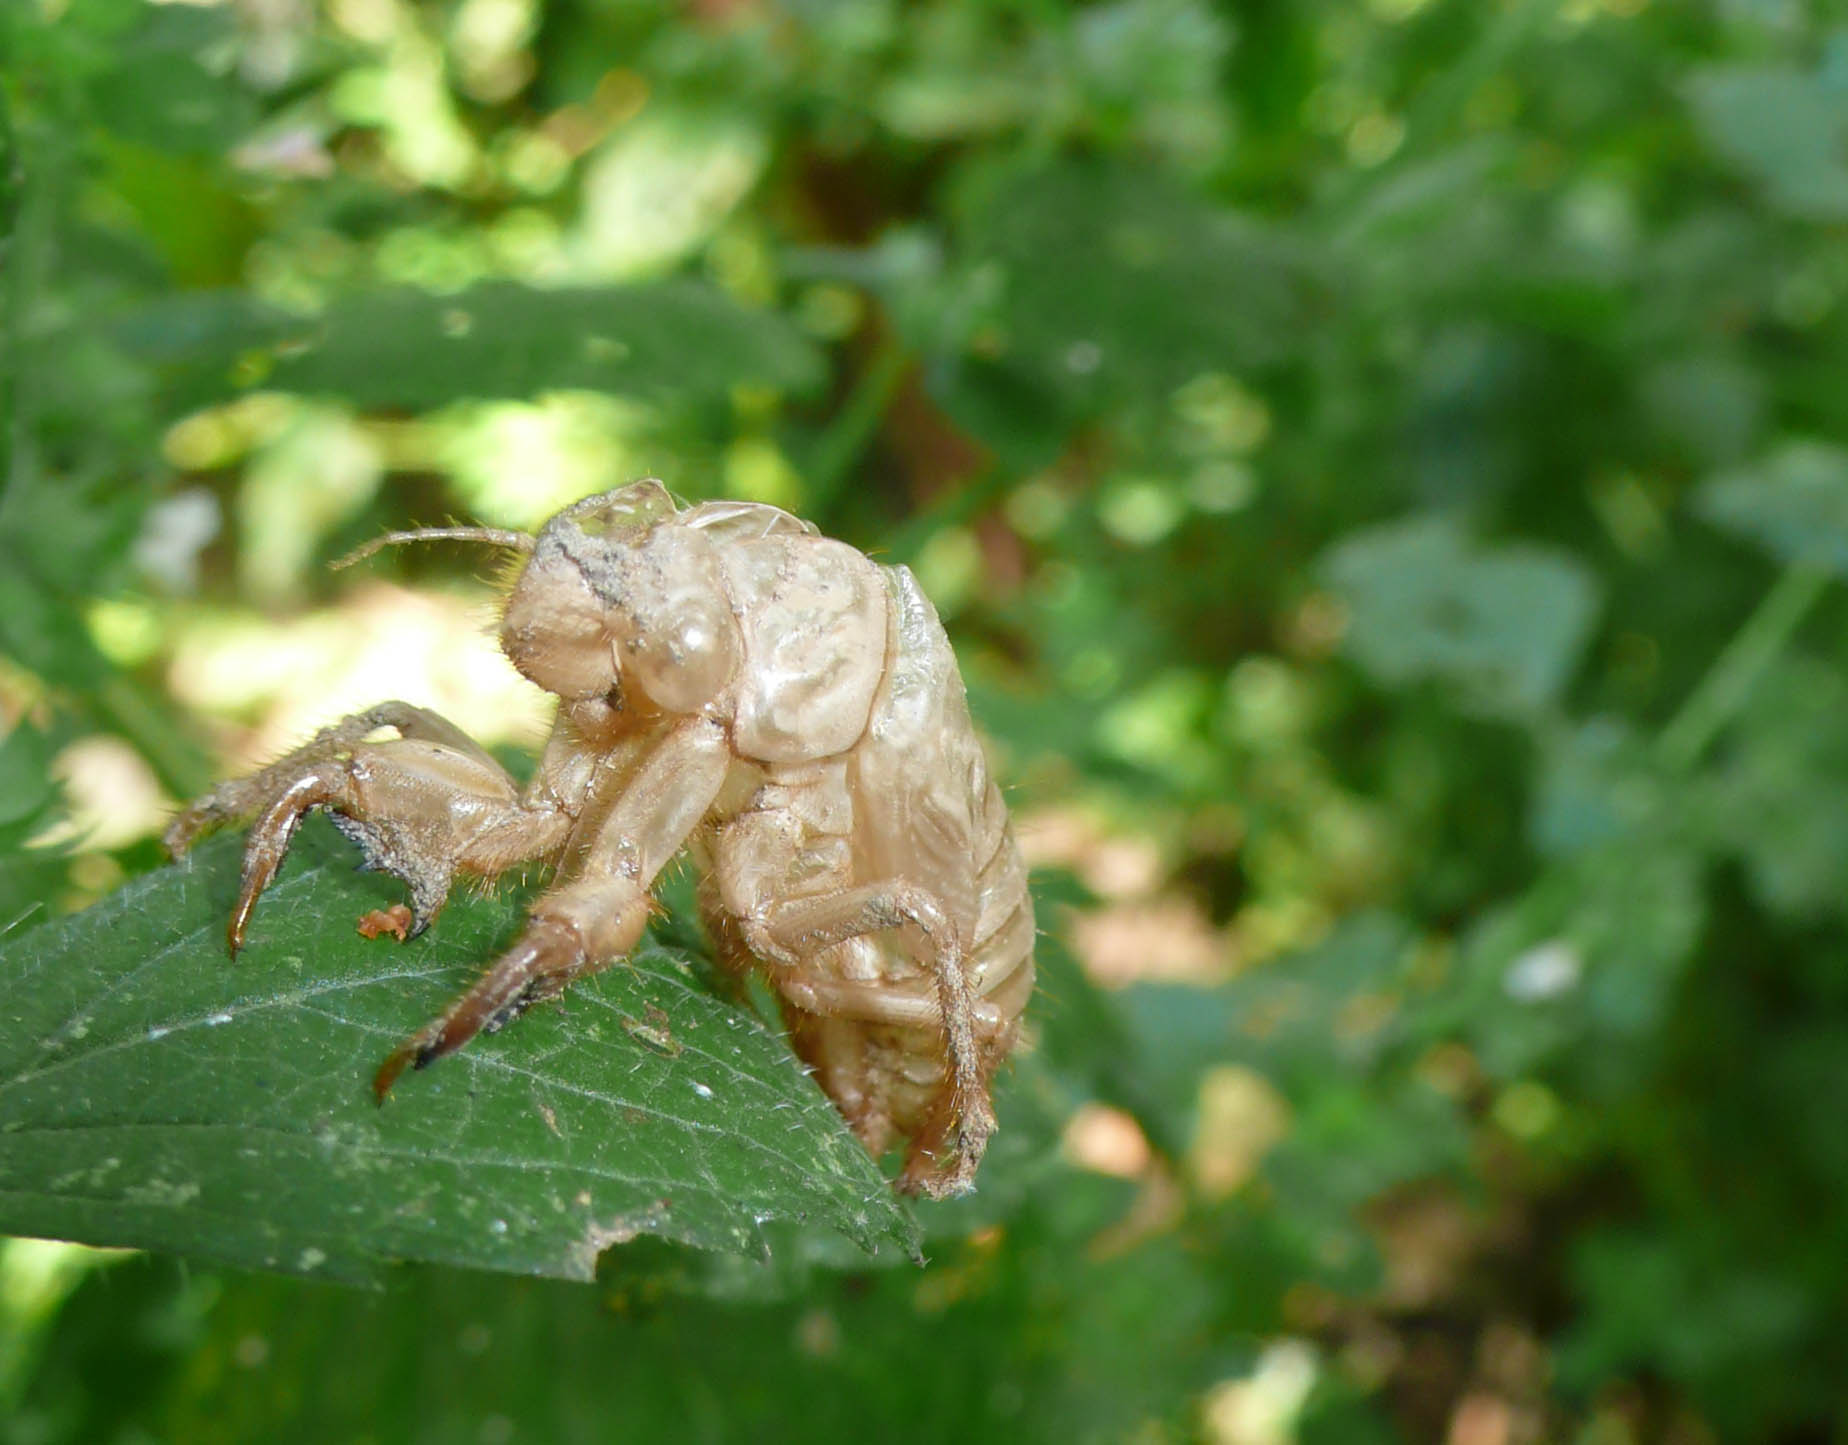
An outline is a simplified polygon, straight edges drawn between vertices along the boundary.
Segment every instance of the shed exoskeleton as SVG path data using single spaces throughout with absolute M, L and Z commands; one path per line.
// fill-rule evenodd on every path
M 501 616 L 501 645 L 519 671 L 561 700 L 534 780 L 522 790 L 482 748 L 437 714 L 392 701 L 339 721 L 259 774 L 221 785 L 180 812 L 165 836 L 174 857 L 215 826 L 254 817 L 227 937 L 234 954 L 302 816 L 324 808 L 371 864 L 407 883 L 415 932 L 432 922 L 458 874 L 488 878 L 535 860 L 556 869 L 519 939 L 469 990 L 386 1060 L 373 1083 L 380 1100 L 405 1068 L 421 1068 L 624 955 L 640 938 L 656 876 L 685 847 L 701 869 L 700 908 L 725 969 L 761 973 L 778 997 L 792 1045 L 871 1153 L 906 1144 L 900 1189 L 940 1196 L 968 1191 L 994 1125 L 989 1082 L 1014 1043 L 1033 981 L 1034 917 L 1023 864 L 968 710 L 955 658 L 934 610 L 905 567 L 884 567 L 776 507 L 729 501 L 680 507 L 658 481 L 646 480 L 575 503 L 535 536 L 473 527 L 391 535 L 374 545 L 439 535 L 489 542 L 528 554 Z

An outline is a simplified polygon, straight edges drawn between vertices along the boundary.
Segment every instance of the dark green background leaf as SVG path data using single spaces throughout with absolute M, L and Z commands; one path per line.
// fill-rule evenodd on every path
M 1816 73 L 1783 66 L 1731 66 L 1703 70 L 1692 79 L 1690 90 L 1695 116 L 1717 149 L 1761 184 L 1774 205 L 1795 214 L 1824 220 L 1848 218 L 1848 75 L 1843 74 L 1843 32 L 1837 32 L 1830 47 L 1831 61 Z
M 546 390 L 582 388 L 651 396 L 685 395 L 703 401 L 723 400 L 734 386 L 749 384 L 806 392 L 821 384 L 825 366 L 814 347 L 777 316 L 748 310 L 708 286 L 678 281 L 642 287 L 545 289 L 491 282 L 445 297 L 405 290 L 344 298 L 313 328 L 299 350 L 285 352 L 264 384 L 289 390 L 336 393 L 368 406 L 428 406 L 463 397 L 527 397 Z
M 1532 547 L 1476 548 L 1451 520 L 1422 519 L 1372 528 L 1341 543 L 1323 562 L 1325 577 L 1346 596 L 1350 612 L 1346 643 L 1357 659 L 1386 684 L 1401 684 L 1431 677 L 1452 684 L 1469 705 L 1487 712 L 1529 714 L 1555 700 L 1582 648 L 1598 607 L 1598 587 L 1584 566 L 1568 556 Z
M 1755 542 L 1786 562 L 1814 562 L 1839 575 L 1848 575 L 1848 451 L 1828 443 L 1789 441 L 1754 465 L 1716 475 L 1703 483 L 1696 495 L 1696 505 L 1708 522 Z
M 1006 168 L 976 177 L 962 203 L 970 222 L 961 241 L 969 257 L 993 276 L 995 336 L 978 337 L 978 348 L 1081 414 L 1127 396 L 1158 396 L 1206 371 L 1238 371 L 1275 362 L 1299 346 L 1315 279 L 1304 247 L 1251 218 L 1205 201 L 1144 168 L 1069 162 L 1045 167 Z
M 619 1249 L 600 1275 L 600 1290 L 431 1269 L 405 1270 L 384 1295 L 195 1271 L 189 1279 L 160 1259 L 113 1266 L 88 1280 L 47 1360 L 43 1385 L 0 1429 L 0 1442 L 94 1445 L 127 1417 L 170 1438 L 198 1442 L 392 1440 L 440 1445 L 481 1436 L 564 1445 L 621 1439 L 798 1442 L 855 1437 L 869 1419 L 890 1419 L 903 1439 L 951 1441 L 995 1435 L 1031 1442 L 1115 1441 L 1203 1379 L 1211 1366 L 1200 1347 L 1211 1293 L 1184 1253 L 1164 1240 L 1096 1261 L 1082 1257 L 1080 1230 L 1122 1199 L 1110 1181 L 1070 1179 L 1065 1211 L 1021 1211 L 1019 1255 L 1002 1262 L 981 1245 L 948 1249 L 934 1277 L 907 1270 L 823 1278 L 804 1298 L 766 1303 L 681 1298 L 658 1288 L 660 1260 L 633 1274 Z M 88 1373 L 107 1375 L 113 1387 L 82 1396 L 69 1387 Z M 163 1371 L 182 1349 L 200 1366 L 181 1377 Z
M 134 30 L 111 41 L 114 63 L 93 81 L 93 102 L 103 123 L 123 138 L 163 150 L 208 155 L 240 140 L 256 116 L 250 95 L 231 72 L 236 29 L 226 12 L 186 5 L 148 6 Z
M 1740 720 L 1735 737 L 1704 798 L 1704 816 L 1716 845 L 1739 854 L 1755 894 L 1776 913 L 1812 918 L 1841 911 L 1848 902 L 1848 736 L 1841 725 L 1848 712 L 1848 685 L 1838 670 L 1810 662 L 1789 664 L 1768 677 Z

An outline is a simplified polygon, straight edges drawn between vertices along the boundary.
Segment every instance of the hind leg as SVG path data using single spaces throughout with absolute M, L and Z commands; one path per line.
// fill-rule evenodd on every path
M 898 1135 L 888 1087 L 870 1056 L 866 1029 L 855 1021 L 825 1013 L 808 1011 L 790 1002 L 785 994 L 782 1015 L 792 1049 L 813 1072 L 824 1093 L 839 1111 L 858 1140 L 875 1159 L 883 1155 Z
M 843 778 L 821 773 L 811 780 L 782 779 L 759 795 L 769 803 L 733 817 L 713 841 L 713 862 L 720 904 L 737 920 L 737 933 L 786 1003 L 811 1019 L 849 1026 L 825 1030 L 802 1022 L 814 1044 L 804 1052 L 831 1097 L 863 1138 L 880 1133 L 865 1102 L 883 1094 L 874 1077 L 888 1064 L 868 1062 L 869 1031 L 884 1026 L 915 1045 L 923 1071 L 940 1070 L 943 1081 L 920 1127 L 908 1107 L 893 1120 L 909 1137 L 911 1149 L 899 1188 L 936 1197 L 968 1191 L 994 1125 L 987 1084 L 992 1069 L 977 1038 L 979 1025 L 994 1022 L 974 995 L 960 931 L 936 894 L 901 877 L 855 886 L 853 848 L 844 830 L 854 814 Z M 900 929 L 918 973 L 906 978 L 887 978 L 880 954 L 855 964 L 851 942 Z
M 742 923 L 743 935 L 761 957 L 778 962 L 772 979 L 781 994 L 801 1010 L 822 1018 L 916 1030 L 921 1038 L 937 1037 L 946 1077 L 921 1125 L 913 1132 L 900 1189 L 937 1198 L 968 1192 L 995 1125 L 987 1083 L 998 1051 L 985 1045 L 1003 1028 L 999 1012 L 972 995 L 959 939 L 934 896 L 913 884 L 891 881 L 770 905 Z M 928 981 L 839 978 L 823 961 L 826 951 L 844 942 L 898 928 L 914 929 L 924 940 L 921 959 Z

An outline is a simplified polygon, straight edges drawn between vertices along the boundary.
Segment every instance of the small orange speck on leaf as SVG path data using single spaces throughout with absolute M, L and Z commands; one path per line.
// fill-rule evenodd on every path
M 408 906 L 400 903 L 384 909 L 376 909 L 362 916 L 357 923 L 357 931 L 368 940 L 375 939 L 385 934 L 390 934 L 402 943 L 407 939 L 414 916 Z

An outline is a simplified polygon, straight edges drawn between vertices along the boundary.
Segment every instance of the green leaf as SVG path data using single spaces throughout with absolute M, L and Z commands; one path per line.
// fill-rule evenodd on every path
M 1408 931 L 1402 920 L 1385 913 L 1359 913 L 1344 920 L 1327 939 L 1304 951 L 1279 957 L 1241 974 L 1221 989 L 1237 1021 L 1238 1039 L 1231 1056 L 1265 1072 L 1293 1099 L 1303 1100 L 1347 1082 L 1368 1078 L 1401 1036 L 1403 1020 L 1398 1004 L 1404 994 Z M 1357 1002 L 1372 1001 L 1376 1016 L 1368 1027 L 1355 1028 L 1345 1017 Z
M 243 350 L 278 344 L 303 325 L 301 321 L 245 292 L 221 289 L 168 292 L 142 303 L 114 320 L 107 329 L 111 338 L 137 359 L 160 365 L 223 360 Z
M 1738 357 L 1721 351 L 1675 356 L 1652 367 L 1639 379 L 1639 397 L 1650 431 L 1664 443 L 1699 463 L 1716 466 L 1734 464 L 1750 451 L 1766 410 L 1763 379 Z
M 1848 686 L 1837 668 L 1812 659 L 1788 662 L 1765 678 L 1741 717 L 1726 757 L 1706 786 L 1705 822 L 1715 840 L 1741 858 L 1754 893 L 1772 911 L 1812 921 L 1841 911 L 1848 898 L 1848 746 L 1839 724 L 1848 708 Z
M 1347 597 L 1350 614 L 1344 645 L 1380 681 L 1397 687 L 1428 679 L 1449 683 L 1472 710 L 1499 715 L 1531 714 L 1553 703 L 1577 662 L 1599 607 L 1599 589 L 1589 569 L 1568 555 L 1534 546 L 1509 546 L 1491 550 L 1473 545 L 1451 519 L 1440 517 L 1388 524 L 1355 534 L 1328 553 L 1322 568 L 1330 583 Z
M 528 397 L 548 390 L 581 389 L 709 402 L 725 400 L 734 384 L 753 384 L 799 393 L 814 391 L 825 375 L 825 362 L 813 344 L 775 315 L 745 308 L 709 286 L 676 281 L 643 286 L 546 289 L 491 281 L 450 296 L 406 289 L 343 297 L 318 321 L 290 316 L 242 292 L 203 290 L 163 296 L 112 319 L 107 335 L 132 357 L 156 367 L 176 401 L 195 406 L 230 394 L 239 382 L 346 398 L 362 406 L 423 408 L 471 397 Z
M 836 1228 L 870 1251 L 884 1238 L 915 1250 L 916 1224 L 775 1032 L 696 985 L 683 959 L 652 945 L 509 1030 L 402 1082 L 383 1108 L 374 1106 L 366 1080 L 385 1053 L 450 999 L 519 927 L 515 899 L 457 897 L 425 939 L 403 946 L 359 937 L 355 917 L 392 899 L 390 885 L 352 873 L 350 851 L 316 821 L 258 910 L 250 945 L 234 966 L 225 957 L 221 933 L 235 886 L 240 839 L 216 839 L 186 864 L 141 877 L 90 910 L 23 935 L 0 953 L 0 1231 L 176 1251 L 271 1270 L 354 1279 L 399 1258 L 587 1280 L 604 1246 L 642 1233 L 762 1257 L 764 1223 L 787 1218 Z
M 965 264 L 949 278 L 903 278 L 894 286 L 900 319 L 922 351 L 946 353 L 928 374 L 933 392 L 955 420 L 1015 467 L 1044 465 L 1074 423 L 1136 401 L 1158 399 L 1202 373 L 1238 372 L 1275 363 L 1300 347 L 1315 279 L 1302 245 L 1237 212 L 1210 204 L 1146 168 L 1073 161 L 1038 167 L 996 166 L 979 169 L 964 189 L 959 246 Z
M 823 1276 L 803 1296 L 774 1302 L 715 1300 L 657 1288 L 658 1275 L 611 1260 L 593 1291 L 550 1282 L 428 1268 L 405 1269 L 388 1292 L 331 1289 L 296 1280 L 188 1271 L 161 1257 L 129 1260 L 93 1273 L 70 1302 L 45 1346 L 46 1365 L 12 1421 L 0 1416 L 0 1440 L 11 1444 L 156 1439 L 200 1445 L 377 1440 L 434 1445 L 465 1441 L 734 1440 L 805 1443 L 859 1438 L 1080 1443 L 1126 1439 L 1150 1415 L 1178 1413 L 1189 1391 L 1207 1384 L 1215 1277 L 1172 1235 L 1093 1251 L 1086 1244 L 1126 1201 L 1123 1182 L 1067 1173 L 1042 1205 L 1022 1209 L 1010 1223 L 1005 1254 L 991 1240 L 946 1247 L 933 1270 Z
M 1813 563 L 1841 576 L 1848 576 L 1848 450 L 1825 443 L 1796 441 L 1784 443 L 1756 464 L 1718 474 L 1701 485 L 1694 501 L 1701 516 L 1713 525 L 1755 543 L 1783 561 Z
M 1801 1284 L 1775 1274 L 1773 1265 L 1718 1250 L 1710 1231 L 1680 1238 L 1609 1226 L 1586 1231 L 1574 1244 L 1568 1272 L 1581 1307 L 1560 1348 L 1560 1372 L 1572 1389 L 1587 1390 L 1619 1373 L 1643 1366 L 1671 1379 L 1706 1387 L 1701 1391 L 1734 1410 L 1739 1395 L 1767 1370 L 1777 1372 L 1818 1307 Z
M 1135 989 L 1115 996 L 1097 986 L 1064 942 L 1070 931 L 1069 906 L 1078 902 L 1081 892 L 1068 876 L 1035 877 L 1036 910 L 1047 927 L 1036 948 L 1037 992 L 1034 1015 L 1040 1039 L 1035 1054 L 1082 1082 L 1100 1100 L 1130 1111 L 1155 1147 L 1174 1156 L 1185 1146 L 1185 1126 L 1192 1107 L 1194 1077 L 1189 1073 L 1176 1085 L 1171 1036 L 1155 1033 L 1162 1047 L 1152 1049 L 1147 1039 L 1137 1037 L 1125 1010 L 1133 1001 Z M 1199 989 L 1184 990 L 1192 1000 L 1205 997 Z
M 1263 1161 L 1263 1170 L 1283 1210 L 1298 1223 L 1314 1222 L 1335 1237 L 1365 1238 L 1354 1222 L 1363 1205 L 1397 1185 L 1463 1168 L 1468 1160 L 1468 1136 L 1456 1102 L 1415 1078 L 1359 1087 L 1334 1085 L 1316 1091 L 1303 1100 L 1289 1133 Z
M 1638 834 L 1653 821 L 1672 816 L 1673 783 L 1664 776 L 1654 749 L 1621 718 L 1601 716 L 1545 739 L 1527 832 L 1536 851 L 1547 857 L 1569 857 Z
M 11 657 L 46 680 L 82 695 L 100 692 L 112 671 L 90 637 L 82 612 L 85 597 L 107 588 L 123 572 L 122 560 L 148 500 L 141 490 L 107 484 L 33 478 L 14 482 L 0 498 L 0 655 Z
M 55 749 L 53 736 L 23 719 L 0 739 L 0 839 L 4 839 L 16 826 L 37 818 L 53 800 L 56 788 L 49 771 Z
M 49 915 L 48 903 L 67 885 L 70 859 L 61 847 L 27 847 L 28 840 L 45 831 L 60 814 L 61 793 L 49 770 L 63 735 L 42 730 L 23 719 L 0 742 L 0 941 L 41 923 Z
M 350 297 L 336 303 L 297 352 L 283 355 L 264 385 L 287 390 L 335 394 L 372 407 L 429 407 L 466 397 L 523 397 L 547 390 L 583 389 L 721 402 L 740 383 L 808 393 L 820 385 L 826 372 L 819 351 L 779 317 L 746 308 L 705 284 L 674 281 L 633 287 L 541 289 L 493 281 L 447 297 L 407 289 Z
M 1585 1045 L 1579 1065 L 1593 1087 L 1630 1087 L 1649 1061 L 1675 988 L 1694 955 L 1707 915 L 1701 855 L 1670 836 L 1639 836 L 1585 851 L 1550 868 L 1520 899 L 1483 916 L 1469 931 L 1462 945 L 1462 985 L 1446 1004 L 1466 1020 L 1485 1070 L 1493 1077 L 1510 1079 Z
M 1848 219 L 1848 82 L 1842 62 L 1843 43 L 1840 31 L 1830 47 L 1831 60 L 1816 74 L 1778 66 L 1738 66 L 1710 68 L 1694 77 L 1689 90 L 1694 114 L 1710 145 L 1763 186 L 1772 204 L 1793 215 L 1820 220 Z
M 236 30 L 229 15 L 191 6 L 151 7 L 133 32 L 112 42 L 114 64 L 95 78 L 89 96 L 100 121 L 117 135 L 161 150 L 190 154 L 217 154 L 240 139 L 255 120 L 255 105 L 229 72 L 228 47 L 236 44 Z M 215 69 L 202 62 L 201 55 L 214 55 L 223 62 Z
M 1300 251 L 1247 217 L 1204 201 L 1146 168 L 1067 162 L 1032 172 L 994 172 L 976 191 L 965 242 L 972 252 L 999 266 L 1004 355 L 1075 397 L 1102 399 L 1125 387 L 1162 392 L 1206 371 L 1236 370 L 1274 362 L 1298 346 L 1308 278 Z

